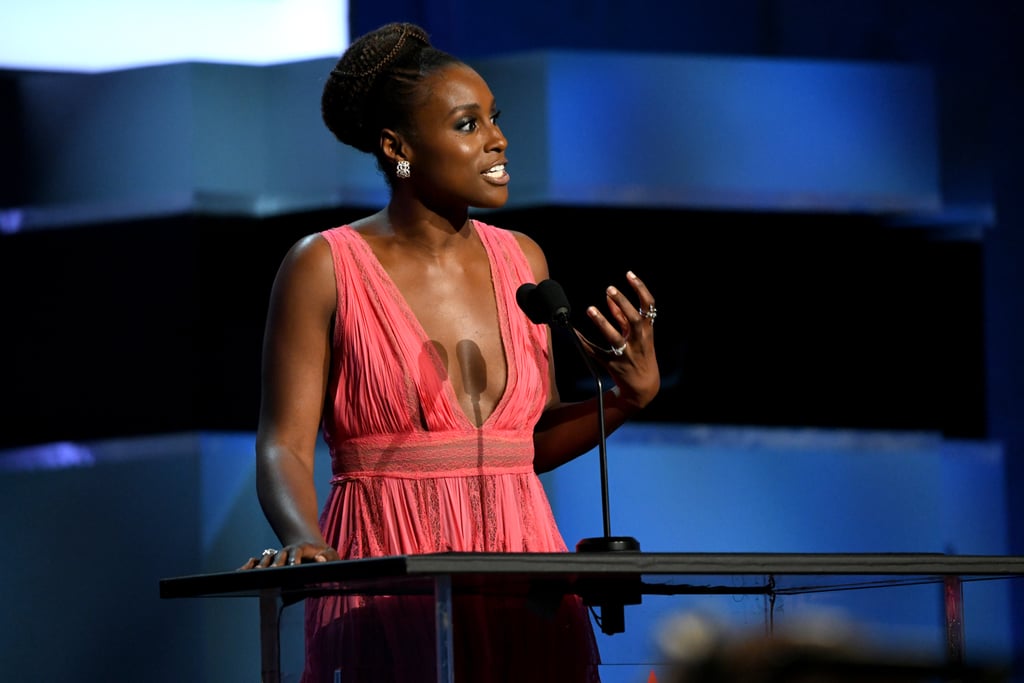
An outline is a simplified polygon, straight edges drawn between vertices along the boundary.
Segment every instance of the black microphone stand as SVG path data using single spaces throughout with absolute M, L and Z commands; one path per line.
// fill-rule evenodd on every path
M 611 531 L 608 476 L 606 428 L 604 414 L 603 383 L 600 372 L 584 349 L 582 343 L 566 320 L 567 330 L 594 379 L 597 389 L 597 406 L 599 433 L 599 454 L 604 535 L 600 537 L 584 538 L 577 543 L 576 552 L 640 551 L 640 545 L 637 539 L 627 536 L 612 536 Z
M 561 308 L 554 313 L 553 318 L 570 336 L 594 379 L 597 387 L 597 409 L 599 432 L 599 450 L 604 536 L 585 538 L 576 543 L 576 551 L 581 553 L 639 551 L 640 545 L 637 539 L 627 536 L 612 536 L 611 530 L 608 484 L 606 429 L 604 413 L 603 384 L 600 371 L 588 354 L 570 322 L 567 308 Z M 597 620 L 603 633 L 610 634 L 624 632 L 624 605 L 641 603 L 640 579 L 627 578 L 611 582 L 607 580 L 595 582 L 592 586 L 580 585 L 579 592 L 585 603 L 591 606 L 597 605 L 601 611 L 601 618 Z

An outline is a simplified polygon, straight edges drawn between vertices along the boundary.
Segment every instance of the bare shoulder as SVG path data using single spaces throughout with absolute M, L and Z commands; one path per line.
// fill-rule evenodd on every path
M 548 266 L 545 253 L 539 244 L 532 238 L 528 235 L 520 231 L 510 230 L 523 252 L 529 262 L 537 282 L 547 278 L 548 274 Z
M 329 300 L 333 300 L 335 290 L 333 257 L 327 240 L 320 233 L 313 233 L 300 238 L 290 247 L 281 264 L 275 282 L 275 287 L 297 296 L 305 295 L 310 296 L 321 295 Z
M 288 250 L 281 265 L 281 269 L 290 269 L 294 268 L 318 270 L 322 267 L 331 263 L 331 251 L 326 239 L 319 233 L 312 233 L 299 238 Z

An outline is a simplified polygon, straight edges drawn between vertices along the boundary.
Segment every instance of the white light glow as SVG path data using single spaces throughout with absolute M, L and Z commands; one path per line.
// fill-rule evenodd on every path
M 0 4 L 0 64 L 1 68 L 93 72 L 173 62 L 199 61 L 261 65 L 340 55 L 348 41 L 348 0 L 136 0 L 130 3 L 123 0 L 36 0 L 32 2 L 8 2 Z

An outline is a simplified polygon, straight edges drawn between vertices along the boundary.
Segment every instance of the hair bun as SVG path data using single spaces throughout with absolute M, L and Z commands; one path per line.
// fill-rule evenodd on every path
M 321 111 L 323 119 L 329 130 L 343 143 L 365 152 L 372 153 L 377 145 L 376 135 L 368 136 L 364 130 L 363 119 L 367 98 L 379 75 L 385 71 L 410 49 L 430 46 L 429 37 L 422 27 L 402 21 L 385 25 L 356 39 L 343 54 L 329 74 L 322 94 Z

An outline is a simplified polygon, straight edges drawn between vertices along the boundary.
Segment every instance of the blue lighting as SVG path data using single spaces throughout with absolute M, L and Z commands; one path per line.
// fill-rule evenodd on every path
M 0 472 L 28 471 L 39 470 L 55 470 L 85 467 L 90 467 L 96 465 L 96 456 L 92 449 L 86 446 L 69 442 L 55 442 L 55 443 L 10 450 L 0 455 Z
M 201 61 L 261 65 L 340 55 L 348 41 L 348 0 L 262 0 L 253 3 L 242 0 L 164 0 L 160 2 L 126 3 L 121 0 L 92 0 L 86 4 L 72 0 L 37 0 L 33 2 L 8 2 L 0 6 L 0 66 L 32 70 L 100 71 L 166 63 Z

